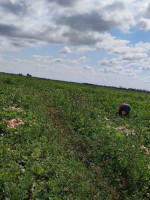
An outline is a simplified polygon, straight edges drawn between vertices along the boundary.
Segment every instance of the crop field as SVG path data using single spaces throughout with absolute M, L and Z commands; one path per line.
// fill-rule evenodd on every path
M 150 199 L 150 93 L 139 91 L 134 91 L 81 84 L 69 83 L 58 81 L 0 73 L 0 200 L 146 200 Z M 130 117 L 119 117 L 117 113 L 119 105 L 125 102 L 131 105 Z

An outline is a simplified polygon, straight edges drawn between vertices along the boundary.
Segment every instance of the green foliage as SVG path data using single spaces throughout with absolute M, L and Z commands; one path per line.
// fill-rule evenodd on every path
M 101 199 L 112 200 L 114 199 L 123 200 L 139 199 L 146 200 L 150 198 L 150 115 L 149 109 L 150 105 L 150 94 L 148 93 L 117 89 L 76 84 L 35 78 L 4 74 L 0 74 L 0 179 L 0 200 L 24 200 L 28 199 L 33 200 L 63 199 L 68 200 L 88 199 L 97 200 Z M 125 102 L 131 104 L 131 113 L 129 118 L 125 117 L 120 118 L 116 113 L 118 110 L 119 104 Z M 11 119 L 22 120 L 24 124 L 11 128 L 7 125 Z M 116 128 L 123 125 L 126 129 L 121 131 Z

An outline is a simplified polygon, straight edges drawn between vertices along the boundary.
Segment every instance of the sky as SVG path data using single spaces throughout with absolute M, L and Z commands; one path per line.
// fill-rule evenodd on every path
M 16 74 L 21 73 L 26 76 L 27 72 L 33 76 L 46 78 L 50 79 L 92 84 L 139 89 L 150 90 L 150 0 L 107 0 L 103 1 L 97 0 L 10 0 L 0 0 L 0 72 L 12 73 Z

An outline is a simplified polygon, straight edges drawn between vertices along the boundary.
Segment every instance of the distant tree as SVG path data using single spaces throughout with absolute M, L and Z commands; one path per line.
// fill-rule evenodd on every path
M 31 77 L 32 76 L 28 73 L 27 72 L 27 77 Z

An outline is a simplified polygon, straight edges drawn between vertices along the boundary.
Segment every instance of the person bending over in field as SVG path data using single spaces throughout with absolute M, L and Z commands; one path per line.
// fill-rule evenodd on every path
M 119 110 L 119 116 L 122 116 L 123 115 L 122 112 L 125 112 L 125 116 L 128 116 L 131 109 L 130 105 L 128 104 L 122 103 L 121 105 L 120 103 Z

